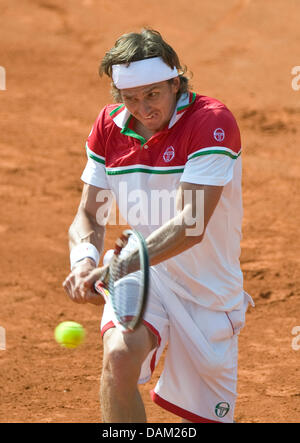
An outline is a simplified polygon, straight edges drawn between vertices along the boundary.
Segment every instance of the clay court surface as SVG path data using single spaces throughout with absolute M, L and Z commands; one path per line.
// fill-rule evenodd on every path
M 244 219 L 241 262 L 245 280 L 245 288 L 254 298 L 257 307 L 249 310 L 246 327 L 240 337 L 239 379 L 236 421 L 241 423 L 284 422 L 300 422 L 300 351 L 292 349 L 292 328 L 300 326 L 299 217 L 299 180 L 300 92 L 292 89 L 292 67 L 299 65 L 300 5 L 297 0 L 218 0 L 132 1 L 84 0 L 10 0 L 0 4 L 0 66 L 6 67 L 6 91 L 0 91 L 0 199 L 1 205 L 0 228 L 0 325 L 6 328 L 7 350 L 0 352 L 0 422 L 101 422 L 98 397 L 102 347 L 99 331 L 101 308 L 77 305 L 68 300 L 61 285 L 69 269 L 67 232 L 78 205 L 82 186 L 80 176 L 86 161 L 84 146 L 92 125 L 101 108 L 111 101 L 108 80 L 97 78 L 99 60 L 121 34 L 150 26 L 160 31 L 193 73 L 193 89 L 201 94 L 213 96 L 224 102 L 234 113 L 240 126 L 243 142 L 243 167 Z M 85 344 L 75 350 L 63 350 L 54 341 L 53 332 L 56 325 L 65 319 L 81 322 L 88 332 Z M 149 393 L 159 377 L 161 362 L 149 384 L 142 387 L 149 423 L 179 422 L 179 418 L 152 404 Z M 108 249 L 120 228 L 110 226 L 105 245 Z

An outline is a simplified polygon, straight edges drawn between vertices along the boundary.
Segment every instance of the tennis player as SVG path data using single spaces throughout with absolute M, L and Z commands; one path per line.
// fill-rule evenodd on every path
M 105 267 L 97 267 L 103 251 L 107 216 L 111 202 L 116 199 L 122 215 L 131 227 L 140 231 L 146 239 L 151 263 L 150 294 L 142 325 L 134 332 L 125 334 L 115 327 L 109 306 L 105 304 L 101 325 L 104 353 L 100 398 L 103 422 L 146 422 L 146 413 L 137 385 L 149 380 L 167 344 L 163 371 L 155 388 L 151 393 L 153 401 L 163 408 L 179 416 L 185 422 L 233 422 L 236 398 L 238 349 L 238 335 L 245 322 L 245 315 L 249 303 L 253 304 L 251 297 L 243 291 L 243 277 L 239 262 L 242 216 L 241 166 L 241 144 L 239 128 L 231 112 L 218 100 L 191 92 L 188 79 L 176 53 L 163 39 L 157 31 L 146 29 L 139 33 L 132 33 L 121 36 L 103 58 L 99 73 L 108 75 L 112 81 L 112 91 L 116 104 L 105 106 L 98 116 L 86 143 L 87 163 L 82 176 L 84 184 L 82 197 L 77 214 L 69 230 L 71 254 L 71 272 L 63 284 L 68 296 L 75 302 L 100 304 L 104 301 L 92 291 L 93 283 L 104 275 Z M 129 272 L 136 270 L 137 256 L 129 243 L 126 258 Z M 173 213 L 165 216 L 166 196 L 176 195 Z M 136 286 L 135 273 L 130 273 L 127 277 L 127 292 L 134 291 Z M 156 204 L 159 195 L 161 205 Z

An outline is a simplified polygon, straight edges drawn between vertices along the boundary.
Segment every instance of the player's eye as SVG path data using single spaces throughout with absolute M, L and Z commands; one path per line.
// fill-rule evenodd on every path
M 149 99 L 150 98 L 154 98 L 158 97 L 159 93 L 157 92 L 152 92 L 148 94 Z
M 127 102 L 131 104 L 135 103 L 137 100 L 136 98 L 132 97 L 124 97 L 124 98 L 126 101 Z

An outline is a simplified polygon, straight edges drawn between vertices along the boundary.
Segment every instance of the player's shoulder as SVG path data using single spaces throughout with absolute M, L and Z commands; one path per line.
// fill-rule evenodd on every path
M 119 114 L 125 109 L 124 104 L 118 103 L 114 103 L 116 104 L 108 104 L 103 107 L 99 113 L 96 120 L 96 125 L 98 129 L 101 132 L 106 130 L 113 129 L 115 125 L 114 120 L 117 116 Z
M 115 103 L 113 104 L 109 104 L 105 106 L 105 110 L 107 118 L 110 118 L 110 120 L 113 120 L 117 115 L 123 111 L 124 111 L 125 107 L 124 103 Z
M 115 116 L 124 109 L 124 104 L 120 103 L 117 103 L 113 104 L 108 104 L 103 107 L 100 111 L 97 118 L 99 120 L 109 121 L 108 122 L 112 121 Z
M 241 143 L 240 132 L 235 118 L 233 114 L 226 105 L 219 100 L 211 97 L 201 95 L 197 95 L 189 120 L 189 132 L 191 136 L 190 140 L 196 147 L 201 148 L 220 146 L 225 146 L 236 152 L 240 151 Z
M 213 124 L 217 122 L 221 124 L 222 123 L 228 125 L 232 124 L 233 126 L 237 125 L 236 119 L 233 114 L 230 110 L 224 103 L 217 99 L 212 97 L 197 94 L 191 117 L 193 119 L 206 124 Z

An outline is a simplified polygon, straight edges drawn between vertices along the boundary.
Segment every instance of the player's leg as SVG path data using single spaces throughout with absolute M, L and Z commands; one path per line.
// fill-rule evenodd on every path
M 159 382 L 152 393 L 152 398 L 155 403 L 167 410 L 181 417 L 183 423 L 232 423 L 236 398 L 237 366 L 237 336 L 233 336 L 233 329 L 225 312 L 214 312 L 175 296 L 167 298 L 163 290 L 162 297 L 169 314 L 170 338 L 164 362 L 164 369 Z
M 100 398 L 103 422 L 146 422 L 146 416 L 143 403 L 137 387 L 139 377 L 142 364 L 149 353 L 153 349 L 157 346 L 157 339 L 153 333 L 145 326 L 141 325 L 135 332 L 125 334 L 115 328 L 110 329 L 106 331 L 103 337 L 103 344 L 104 350 L 103 363 L 100 392 Z

